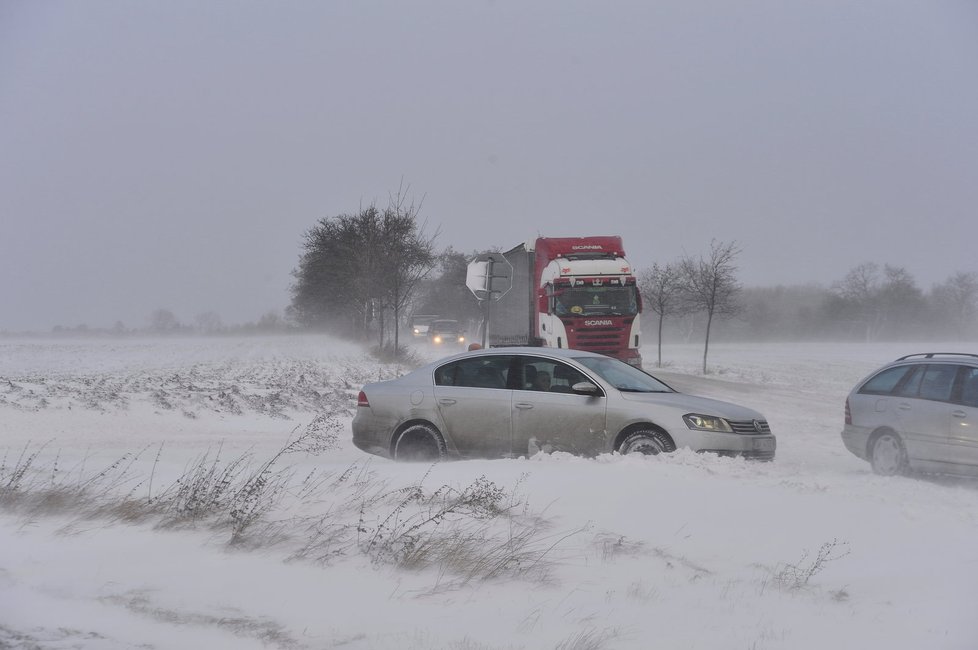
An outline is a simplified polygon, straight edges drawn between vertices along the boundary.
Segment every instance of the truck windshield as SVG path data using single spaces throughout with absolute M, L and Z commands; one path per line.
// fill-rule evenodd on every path
M 599 287 L 577 287 L 559 290 L 555 294 L 555 311 L 557 315 L 619 315 L 628 316 L 635 315 L 638 310 L 638 303 L 635 286 L 615 287 L 601 286 Z

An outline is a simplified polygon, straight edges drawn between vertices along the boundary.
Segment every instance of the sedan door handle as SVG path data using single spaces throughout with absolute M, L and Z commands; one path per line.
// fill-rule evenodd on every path
M 961 410 L 955 410 L 950 413 L 954 417 L 963 419 L 967 417 L 967 413 L 965 411 Z
M 456 403 L 456 399 L 446 398 L 439 398 L 438 403 L 442 405 L 448 406 L 452 405 Z
M 910 404 L 905 402 L 902 402 L 898 404 L 898 408 L 901 410 L 908 410 L 912 409 Z
M 535 406 L 531 403 L 524 403 L 520 402 L 522 403 L 515 403 L 515 407 L 518 409 L 531 409 Z

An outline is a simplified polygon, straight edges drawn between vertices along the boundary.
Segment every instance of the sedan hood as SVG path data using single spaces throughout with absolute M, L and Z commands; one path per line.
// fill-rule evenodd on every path
M 744 420 L 765 419 L 763 415 L 755 410 L 719 400 L 680 393 L 653 393 L 621 392 L 622 398 L 627 401 L 654 404 L 660 404 L 684 410 L 688 413 L 694 413 L 702 415 L 711 415 L 731 420 Z

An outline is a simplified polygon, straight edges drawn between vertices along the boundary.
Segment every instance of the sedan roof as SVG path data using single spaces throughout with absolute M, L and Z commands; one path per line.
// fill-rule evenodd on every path
M 568 359 L 583 357 L 590 357 L 609 358 L 604 355 L 587 351 L 563 348 L 520 346 L 495 347 L 464 352 L 440 359 L 434 363 L 440 364 L 452 360 L 473 357 L 516 354 Z

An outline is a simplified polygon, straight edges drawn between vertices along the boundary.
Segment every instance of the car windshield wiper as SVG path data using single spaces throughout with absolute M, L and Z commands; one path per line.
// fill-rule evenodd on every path
M 653 390 L 640 388 L 628 387 L 624 387 L 616 386 L 616 388 L 622 392 L 643 393 L 663 393 L 674 392 L 669 390 Z

